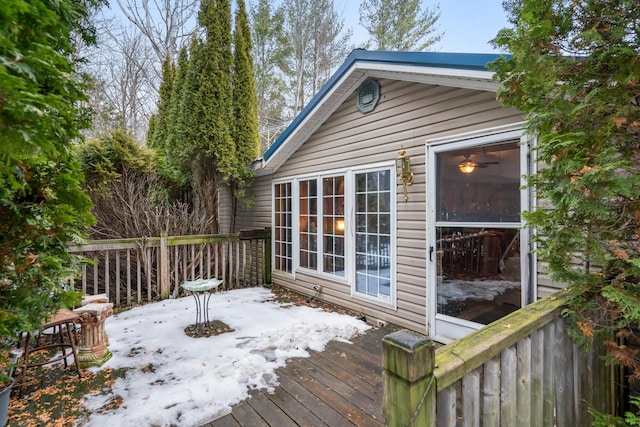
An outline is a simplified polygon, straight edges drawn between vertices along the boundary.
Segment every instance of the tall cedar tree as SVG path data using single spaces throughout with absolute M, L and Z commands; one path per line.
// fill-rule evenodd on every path
M 632 338 L 632 327 L 640 322 L 640 122 L 640 3 L 635 0 L 520 0 L 504 2 L 514 28 L 501 30 L 495 41 L 497 46 L 510 52 L 513 56 L 500 59 L 493 66 L 503 87 L 497 95 L 505 104 L 519 109 L 525 114 L 530 133 L 537 136 L 536 154 L 539 162 L 545 165 L 528 181 L 544 204 L 526 216 L 527 221 L 537 228 L 539 256 L 547 262 L 553 278 L 567 283 L 576 291 L 569 311 L 586 343 L 600 333 L 617 333 L 622 340 L 609 340 L 608 345 L 614 360 L 629 367 L 635 380 L 640 379 L 640 358 L 637 351 L 618 343 Z
M 203 0 L 197 20 L 204 31 L 205 39 L 192 60 L 197 66 L 197 77 L 199 86 L 196 99 L 198 123 L 193 124 L 197 131 L 197 137 L 191 140 L 195 172 L 194 189 L 196 199 L 207 212 L 214 214 L 217 210 L 217 189 L 223 178 L 228 180 L 236 167 L 235 146 L 231 137 L 232 115 L 232 88 L 231 69 L 232 65 L 231 34 L 231 8 L 229 0 Z M 218 233 L 217 220 L 211 232 Z
M 33 331 L 39 329 L 49 316 L 60 308 L 77 302 L 79 298 L 67 285 L 77 260 L 65 251 L 69 242 L 79 242 L 92 221 L 89 198 L 81 191 L 82 174 L 73 154 L 72 142 L 80 137 L 79 129 L 88 123 L 78 105 L 84 98 L 84 87 L 77 71 L 76 47 L 72 41 L 79 35 L 86 41 L 92 41 L 92 29 L 87 26 L 88 9 L 98 4 L 93 1 L 60 0 L 55 2 L 40 0 L 5 0 L 0 15 L 0 346 L 5 345 L 7 339 L 16 338 L 17 331 Z M 0 359 L 0 383 L 4 372 Z M 4 353 L 0 347 L 0 358 Z
M 253 62 L 251 56 L 251 35 L 244 0 L 238 0 L 235 18 L 234 46 L 233 87 L 233 120 L 232 137 L 235 143 L 237 163 L 236 168 L 231 177 L 230 182 L 232 193 L 232 211 L 230 232 L 234 232 L 238 201 L 242 199 L 247 200 L 245 189 L 253 176 L 253 172 L 249 164 L 259 156 L 260 140 L 258 128 L 258 112 L 255 79 L 253 71 Z
M 187 186 L 188 180 L 188 166 L 184 167 L 186 162 L 185 149 L 186 134 L 185 125 L 185 111 L 186 107 L 193 108 L 192 104 L 188 104 L 193 101 L 188 99 L 188 92 L 186 87 L 187 75 L 190 69 L 189 52 L 189 48 L 183 47 L 180 51 L 173 81 L 169 107 L 167 110 L 168 117 L 167 121 L 168 123 L 166 139 L 164 142 L 164 151 L 160 150 L 159 160 L 162 166 L 163 172 L 171 177 L 171 181 L 176 183 L 180 186 Z M 190 49 L 194 52 L 198 43 L 195 37 L 192 37 Z M 158 144 L 163 144 L 159 140 Z
M 206 115 L 201 97 L 201 83 L 202 65 L 204 57 L 203 50 L 203 43 L 194 36 L 190 48 L 189 59 L 182 77 L 184 81 L 180 84 L 181 94 L 178 103 L 178 122 L 176 127 L 177 135 L 172 140 L 170 151 L 178 165 L 181 172 L 185 177 L 191 191 L 191 199 L 195 209 L 203 209 L 212 215 L 216 215 L 216 179 L 211 150 L 207 148 L 209 141 L 205 139 L 205 135 L 203 130 Z M 209 231 L 213 234 L 218 234 L 217 217 Z M 207 114 L 212 109 L 207 108 Z
M 159 91 L 158 110 L 151 118 L 148 132 L 147 133 L 147 145 L 159 151 L 164 151 L 168 134 L 169 121 L 169 111 L 171 104 L 171 98 L 173 90 L 173 83 L 176 73 L 176 66 L 168 56 L 163 62 L 162 67 L 162 80 Z
M 440 14 L 438 4 L 432 9 L 427 7 L 422 11 L 420 0 L 363 0 L 360 6 L 360 24 L 371 34 L 369 43 L 376 50 L 409 51 L 413 50 L 418 51 L 426 50 L 442 39 L 444 33 L 439 33 L 436 26 Z
M 167 57 L 163 63 L 162 70 L 162 81 L 160 85 L 160 95 L 157 106 L 157 112 L 150 119 L 146 142 L 148 146 L 154 148 L 157 154 L 158 170 L 160 176 L 162 176 L 165 183 L 169 189 L 181 193 L 184 186 L 185 177 L 180 172 L 178 165 L 175 160 L 174 153 L 169 154 L 167 150 L 171 150 L 170 140 L 172 136 L 176 131 L 177 122 L 172 111 L 172 107 L 179 91 L 175 86 L 178 84 L 178 66 Z M 187 55 L 187 51 L 184 47 L 180 52 L 180 55 Z M 184 62 L 185 58 L 181 56 L 178 58 Z

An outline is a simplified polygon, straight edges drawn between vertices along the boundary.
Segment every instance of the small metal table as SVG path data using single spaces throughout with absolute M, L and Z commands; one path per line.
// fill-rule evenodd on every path
M 209 324 L 208 310 L 208 306 L 212 291 L 217 289 L 224 282 L 219 279 L 199 279 L 192 281 L 187 281 L 180 285 L 184 289 L 192 294 L 195 300 L 196 306 L 196 319 L 195 328 L 198 330 L 203 323 Z

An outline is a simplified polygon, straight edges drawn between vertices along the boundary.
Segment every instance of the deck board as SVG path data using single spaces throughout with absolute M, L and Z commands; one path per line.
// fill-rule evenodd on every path
M 323 352 L 309 351 L 311 357 L 290 359 L 285 366 L 276 371 L 280 385 L 271 394 L 263 390 L 251 392 L 249 398 L 234 406 L 231 413 L 201 427 L 246 426 L 271 426 L 275 427 L 296 426 L 322 426 L 337 427 L 350 426 L 376 427 L 384 425 L 382 411 L 382 360 L 381 356 L 382 338 L 395 330 L 389 327 L 371 329 L 364 334 L 354 338 L 351 343 L 334 341 L 329 343 Z
M 217 424 L 217 422 L 223 423 L 225 418 L 229 418 L 233 420 L 241 426 L 269 427 L 269 426 L 255 410 L 250 405 L 247 404 L 243 405 L 237 405 L 234 409 L 232 413 L 217 420 L 215 426 L 220 427 L 223 425 L 221 424 Z
M 375 403 L 350 385 L 339 380 L 329 372 L 318 370 L 308 366 L 311 363 L 303 359 L 292 362 L 290 366 L 292 373 L 300 378 L 307 378 L 305 386 L 309 387 L 319 397 L 329 405 L 341 413 L 352 422 L 357 425 L 379 425 L 374 421 L 380 417 L 381 408 L 377 408 Z
M 317 418 L 321 420 L 324 425 L 336 426 L 341 425 L 345 426 L 350 425 L 349 421 L 341 414 L 317 396 L 292 379 L 288 376 L 282 376 L 280 379 L 281 386 L 287 389 L 298 400 L 298 404 L 315 414 Z
M 252 407 L 264 420 L 269 426 L 280 426 L 285 427 L 292 426 L 297 426 L 297 424 L 284 412 L 271 400 L 267 392 L 263 391 L 260 391 L 256 393 L 252 393 L 251 398 L 245 402 Z

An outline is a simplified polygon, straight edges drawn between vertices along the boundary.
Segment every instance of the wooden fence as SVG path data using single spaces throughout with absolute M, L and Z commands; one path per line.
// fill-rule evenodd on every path
M 236 234 L 189 236 L 164 236 L 158 237 L 91 241 L 83 245 L 68 246 L 68 252 L 84 255 L 90 262 L 82 268 L 81 277 L 72 279 L 72 286 L 87 295 L 106 293 L 115 306 L 128 306 L 184 294 L 179 284 L 189 280 L 216 278 L 223 279 L 225 289 L 265 284 L 271 284 L 271 230 L 267 228 L 258 230 L 247 230 Z
M 567 333 L 565 319 L 559 316 L 567 296 L 562 291 L 513 313 L 464 338 L 437 349 L 427 337 L 408 331 L 399 331 L 388 336 L 383 340 L 384 388 L 383 407 L 387 425 L 400 426 L 546 426 L 571 427 L 592 425 L 588 409 L 592 407 L 604 413 L 615 414 L 620 409 L 620 370 L 603 363 L 604 348 L 601 344 L 593 345 L 587 353 L 579 350 Z

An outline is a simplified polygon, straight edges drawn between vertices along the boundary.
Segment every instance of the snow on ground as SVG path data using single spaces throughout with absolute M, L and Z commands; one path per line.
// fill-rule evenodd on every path
M 520 282 L 516 282 L 503 280 L 444 280 L 438 287 L 438 304 L 446 304 L 452 301 L 476 300 L 480 301 L 484 300 L 488 301 L 492 301 L 496 296 L 501 295 L 507 290 L 517 288 L 521 286 Z
M 307 349 L 321 351 L 330 340 L 347 340 L 369 328 L 365 323 L 349 316 L 304 306 L 284 305 L 269 301 L 274 295 L 264 288 L 249 288 L 216 293 L 211 296 L 209 307 L 209 318 L 223 321 L 235 331 L 206 338 L 191 338 L 184 333 L 185 327 L 195 322 L 195 303 L 192 297 L 166 300 L 132 309 L 109 318 L 105 324 L 113 357 L 103 366 L 110 368 L 130 368 L 124 379 L 117 379 L 112 388 L 112 398 L 117 395 L 123 399 L 119 409 L 102 414 L 93 414 L 84 425 L 93 427 L 110 426 L 198 426 L 229 413 L 232 405 L 246 398 L 251 389 L 272 389 L 278 384 L 275 370 L 284 365 L 289 357 L 308 357 Z M 94 412 L 110 401 L 102 395 L 86 396 L 85 406 Z

